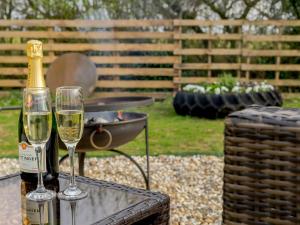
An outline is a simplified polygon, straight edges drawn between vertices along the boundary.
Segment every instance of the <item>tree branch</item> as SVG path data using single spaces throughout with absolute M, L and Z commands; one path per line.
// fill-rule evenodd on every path
M 252 1 L 244 0 L 244 2 L 246 5 L 246 7 L 244 11 L 240 17 L 238 18 L 241 19 L 245 19 L 248 15 L 251 9 L 256 6 L 256 4 L 261 0 L 254 0 Z

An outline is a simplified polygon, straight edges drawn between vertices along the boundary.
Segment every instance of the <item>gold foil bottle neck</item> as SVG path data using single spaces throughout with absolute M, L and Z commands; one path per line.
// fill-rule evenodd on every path
M 37 40 L 31 40 L 27 42 L 27 46 L 26 48 L 27 52 L 27 56 L 32 58 L 35 57 L 43 57 L 43 55 L 42 42 Z
M 29 88 L 41 87 L 45 87 L 45 81 L 43 73 L 43 69 L 42 60 L 43 56 L 42 47 L 42 42 L 37 40 L 31 40 L 27 42 L 27 46 L 28 66 L 28 74 L 26 87 Z

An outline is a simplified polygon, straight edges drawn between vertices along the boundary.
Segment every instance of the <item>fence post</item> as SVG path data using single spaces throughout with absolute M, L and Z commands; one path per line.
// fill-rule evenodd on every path
M 48 51 L 48 55 L 51 59 L 51 64 L 53 60 L 54 62 L 55 52 L 51 50 L 52 51 Z M 54 39 L 50 38 L 48 38 L 48 44 L 52 45 L 53 43 L 54 45 Z M 54 30 L 54 28 L 52 27 L 48 27 L 48 32 L 53 32 Z
M 242 59 L 243 52 L 242 49 L 243 42 L 242 33 L 242 24 L 238 26 L 238 34 L 241 35 L 240 41 L 239 39 L 237 42 L 237 47 L 240 51 L 239 55 L 237 59 L 237 63 L 239 64 L 239 70 L 237 70 L 237 78 L 240 79 L 241 77 L 241 73 L 242 67 L 241 69 Z
M 120 52 L 118 51 L 113 51 L 112 54 L 113 57 L 117 57 L 120 56 Z M 119 43 L 119 39 L 115 38 L 112 41 L 113 44 L 118 45 Z M 119 30 L 115 27 L 112 28 L 113 36 L 116 37 L 115 32 L 116 32 Z M 120 76 L 113 76 L 113 78 L 111 79 L 118 81 L 120 80 Z M 117 68 L 116 69 L 120 68 L 120 64 L 113 64 L 113 68 Z M 122 89 L 118 88 L 113 88 L 113 91 L 116 92 L 120 91 Z
M 180 91 L 181 89 L 181 81 L 180 79 L 182 75 L 181 67 L 180 66 L 182 63 L 182 58 L 181 53 L 175 53 L 178 52 L 182 49 L 182 41 L 180 37 L 180 36 L 182 32 L 182 28 L 180 24 L 181 23 L 175 24 L 175 20 L 173 20 L 173 37 L 174 45 L 173 56 L 176 56 L 176 59 L 173 64 L 174 73 L 173 80 L 174 86 L 174 90 L 173 95 L 174 95 L 176 91 Z M 179 37 L 176 40 L 175 36 Z M 180 21 L 179 19 L 178 21 Z M 177 51 L 178 49 L 179 51 Z
M 276 70 L 275 75 L 275 85 L 278 86 L 280 78 L 280 70 Z M 281 63 L 281 59 L 280 55 L 277 55 L 276 58 L 276 65 L 280 65 Z M 282 45 L 281 41 L 278 41 L 277 44 L 277 50 L 279 50 L 280 51 L 282 47 Z M 281 35 L 282 33 L 282 27 L 278 27 L 278 35 Z
M 247 40 L 245 40 L 245 37 L 243 33 L 243 49 L 245 46 L 246 50 L 249 50 L 249 44 Z M 249 82 L 250 78 L 250 72 L 248 68 L 246 68 L 245 77 L 247 82 Z M 247 53 L 246 58 L 246 66 L 247 66 L 251 63 L 251 59 Z M 248 27 L 248 31 L 246 31 L 246 34 L 249 34 L 250 32 L 250 26 L 252 26 L 248 23 L 249 24 Z
M 51 50 L 52 51 L 48 51 L 48 57 L 50 58 L 49 67 L 54 60 L 55 54 L 55 52 Z M 48 44 L 52 45 L 53 43 L 54 45 L 54 39 L 50 38 L 48 38 Z M 52 27 L 48 27 L 47 31 L 49 32 L 53 32 L 54 30 L 54 28 Z M 43 67 L 43 72 L 45 78 L 46 76 L 46 74 L 45 67 Z
M 210 24 L 208 28 L 209 39 L 208 40 L 208 63 L 209 67 L 207 73 L 208 77 L 211 78 L 212 76 L 212 72 L 210 68 L 212 63 L 212 57 L 211 53 L 212 45 L 211 37 L 212 33 L 212 25 Z

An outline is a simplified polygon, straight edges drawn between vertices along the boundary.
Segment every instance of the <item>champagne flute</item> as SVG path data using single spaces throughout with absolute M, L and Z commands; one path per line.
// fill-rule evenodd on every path
M 59 199 L 68 200 L 76 200 L 81 199 L 87 197 L 87 193 L 78 188 L 75 181 L 74 172 L 74 159 L 75 149 L 77 144 L 82 137 L 83 129 L 83 91 L 81 87 L 75 86 L 64 86 L 56 89 L 56 118 L 58 130 L 59 135 L 61 139 L 65 144 L 68 150 L 70 162 L 70 182 L 68 187 L 63 191 L 58 193 Z
M 35 201 L 47 201 L 53 199 L 56 195 L 55 191 L 48 190 L 44 187 L 42 173 L 44 167 L 45 169 L 45 161 L 43 160 L 45 156 L 45 146 L 50 137 L 52 124 L 52 115 L 51 100 L 50 93 L 48 88 L 25 88 L 23 94 L 23 123 L 26 136 L 28 140 L 34 148 L 36 153 L 37 166 L 38 172 L 38 182 L 36 190 L 29 192 L 26 196 L 28 200 Z

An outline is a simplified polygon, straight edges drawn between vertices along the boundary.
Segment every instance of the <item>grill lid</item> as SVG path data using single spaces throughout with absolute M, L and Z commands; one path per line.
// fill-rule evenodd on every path
M 53 95 L 55 93 L 55 89 L 60 86 L 81 86 L 83 89 L 83 93 L 85 97 L 90 95 L 94 91 L 96 84 L 97 79 L 96 68 L 93 62 L 90 61 L 88 57 L 82 54 L 76 53 L 68 53 L 59 57 L 52 63 L 47 71 L 46 76 L 47 85 L 50 89 Z

